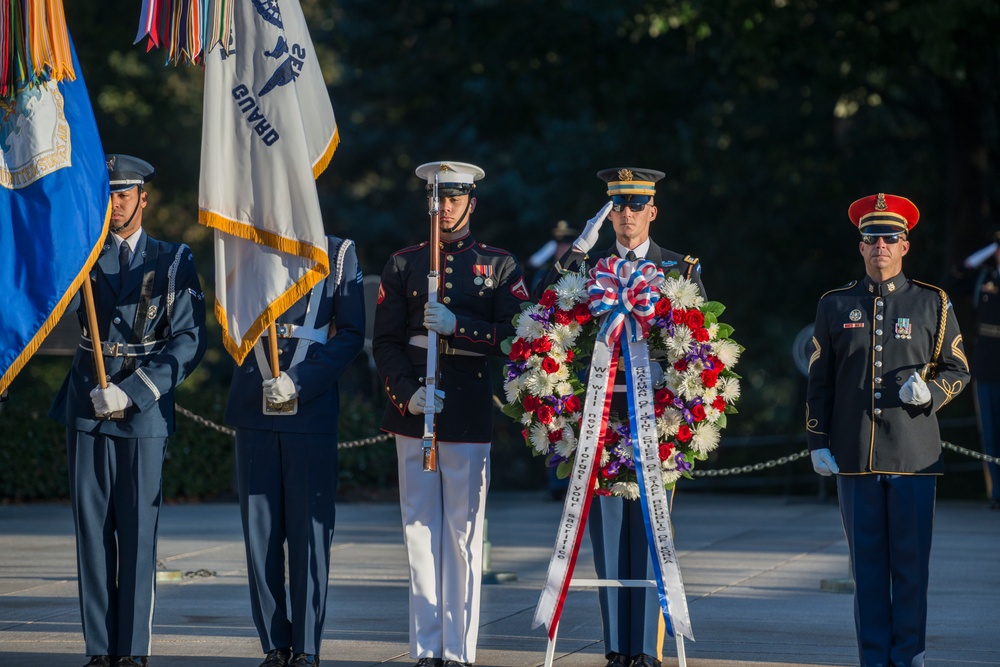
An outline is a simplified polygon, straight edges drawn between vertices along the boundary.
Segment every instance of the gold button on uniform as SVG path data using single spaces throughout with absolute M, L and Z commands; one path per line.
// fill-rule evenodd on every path
M 443 302 L 446 303 L 446 304 L 451 302 L 451 301 L 450 297 L 446 297 L 448 296 L 444 297 Z
M 447 255 L 446 258 L 447 261 L 453 261 L 454 259 L 455 258 L 451 255 Z
M 453 271 L 452 267 L 447 267 L 445 270 L 445 272 L 449 274 L 453 273 Z
M 446 288 L 450 289 L 453 287 L 452 283 L 448 282 L 446 282 L 445 285 Z

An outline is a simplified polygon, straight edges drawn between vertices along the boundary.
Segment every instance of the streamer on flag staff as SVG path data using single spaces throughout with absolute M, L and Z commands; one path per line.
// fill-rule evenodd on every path
M 34 87 L 50 81 L 75 80 L 75 73 L 65 20 L 62 0 L 2 0 L 4 11 L 0 12 L 0 110 L 10 112 L 14 96 L 25 88 Z

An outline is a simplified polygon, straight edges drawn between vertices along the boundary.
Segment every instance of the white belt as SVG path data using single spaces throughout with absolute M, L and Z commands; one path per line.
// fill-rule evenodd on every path
M 447 341 L 438 338 L 443 344 L 442 354 L 481 357 L 486 356 L 480 353 L 451 348 Z M 428 337 L 422 334 L 410 337 L 408 343 L 420 348 L 427 349 L 428 345 Z
M 321 329 L 292 324 L 285 324 L 279 323 L 275 326 L 277 338 L 292 338 L 308 340 L 319 343 L 326 343 L 328 339 L 327 327 Z M 269 335 L 269 328 L 263 332 L 263 335 Z

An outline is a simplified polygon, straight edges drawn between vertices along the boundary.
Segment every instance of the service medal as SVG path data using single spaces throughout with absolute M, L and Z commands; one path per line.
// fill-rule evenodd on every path
M 855 309 L 850 312 L 849 317 L 852 322 L 856 322 L 861 320 L 863 314 L 860 309 Z
M 494 282 L 492 278 L 486 278 L 484 281 L 484 286 L 490 288 L 494 286 Z
M 478 286 L 478 285 L 482 285 L 484 281 L 482 277 L 478 276 L 477 275 L 474 279 L 474 283 Z
M 895 325 L 895 338 L 900 339 L 912 339 L 912 327 L 909 318 L 897 318 Z

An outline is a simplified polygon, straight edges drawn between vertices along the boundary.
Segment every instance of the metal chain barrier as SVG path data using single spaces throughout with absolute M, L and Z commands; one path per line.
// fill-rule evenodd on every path
M 799 452 L 765 462 L 730 468 L 705 470 L 697 469 L 690 474 L 695 477 L 716 477 L 751 473 L 773 468 L 790 463 L 809 456 L 809 449 L 804 449 Z M 235 430 L 212 422 L 175 403 L 176 410 L 183 415 L 202 425 L 228 435 L 235 436 Z M 942 441 L 942 447 L 970 457 L 990 463 L 1000 464 L 1000 457 L 996 457 L 955 445 L 946 441 Z M 365 446 L 389 440 L 392 436 L 386 432 L 375 436 L 347 442 L 338 443 L 338 449 L 344 449 Z
M 212 422 L 175 403 L 176 410 L 181 414 L 191 419 L 197 423 L 227 435 L 235 437 L 236 433 L 234 429 Z M 387 433 L 382 433 L 378 435 L 347 442 L 338 442 L 338 449 L 344 449 L 365 446 L 388 440 L 393 436 Z

